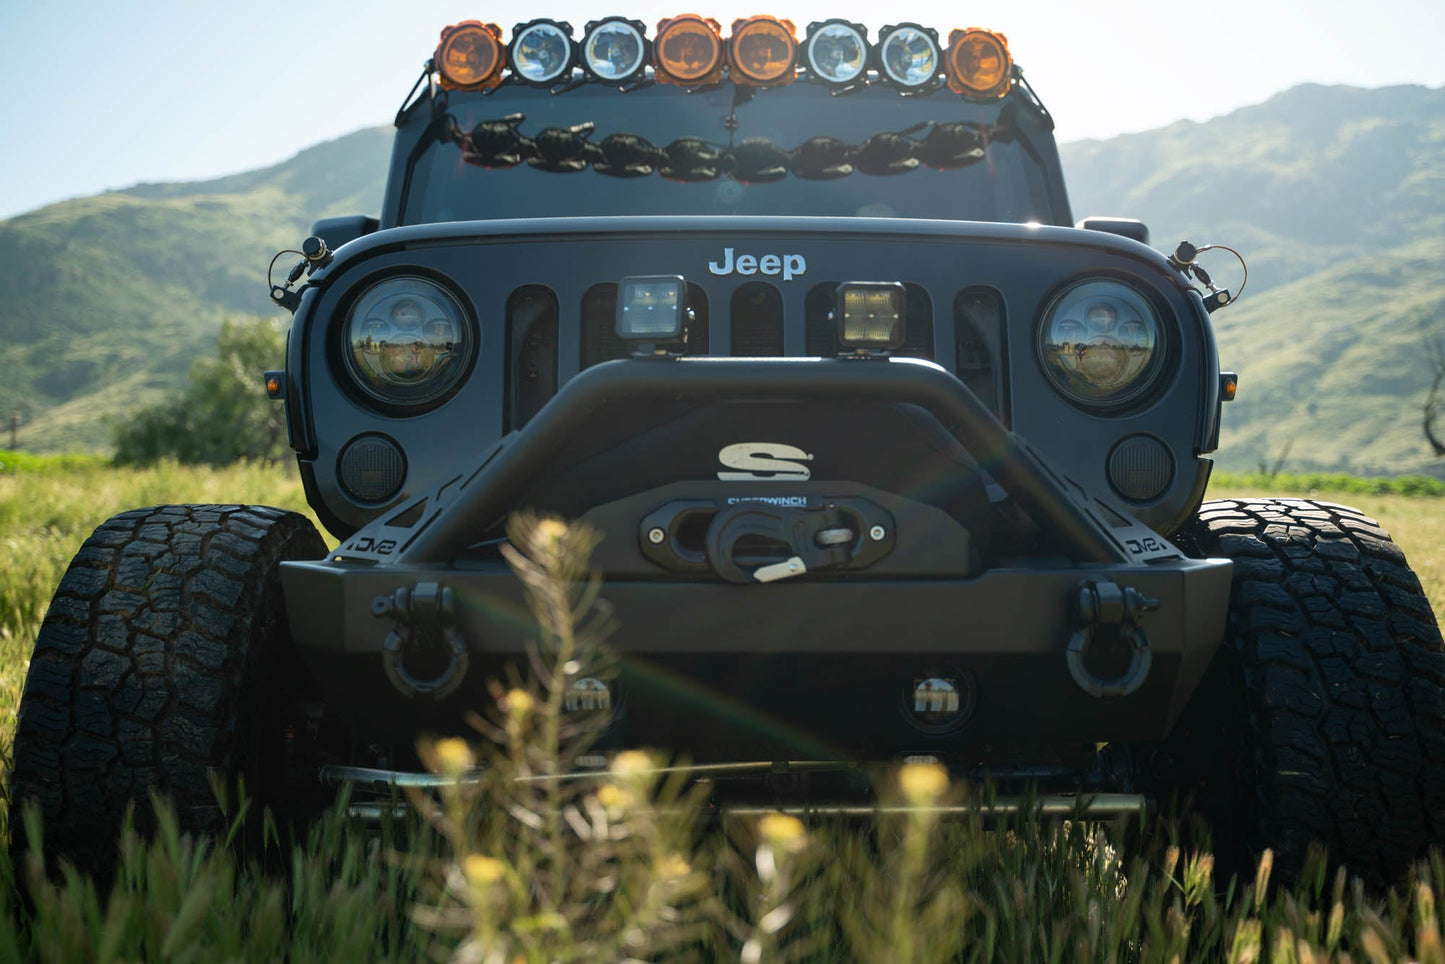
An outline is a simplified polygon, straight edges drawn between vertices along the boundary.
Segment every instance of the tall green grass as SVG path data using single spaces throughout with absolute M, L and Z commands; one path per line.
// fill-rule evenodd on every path
M 436 796 L 416 796 L 407 815 L 371 827 L 347 818 L 345 794 L 332 811 L 305 829 L 268 826 L 259 851 L 188 838 L 164 808 L 154 839 L 123 834 L 116 879 L 105 889 L 75 871 L 46 879 L 38 856 L 18 869 L 0 856 L 0 882 L 26 882 L 27 904 L 0 885 L 0 961 L 243 960 L 448 960 L 491 962 L 579 960 L 910 961 L 1396 961 L 1444 962 L 1445 861 L 1436 856 L 1390 893 L 1372 893 L 1315 857 L 1288 886 L 1272 882 L 1268 860 L 1247 879 L 1225 880 L 1216 875 L 1206 829 L 1156 820 L 1143 828 L 1043 819 L 1032 813 L 986 822 L 979 815 L 939 821 L 929 805 L 987 799 L 988 789 L 951 784 L 941 768 L 919 763 L 879 778 L 882 797 L 919 806 L 910 813 L 851 824 L 773 815 L 704 824 L 686 786 L 657 769 L 658 756 L 626 752 L 593 779 L 560 779 L 588 738 L 561 725 L 559 688 L 569 662 L 606 664 L 605 622 L 590 622 L 592 595 L 576 580 L 588 540 L 565 527 L 536 526 L 513 541 L 524 551 L 515 559 L 543 625 L 536 678 L 497 692 L 496 704 L 479 715 L 477 738 L 423 747 L 434 769 L 457 778 Z M 97 464 L 37 464 L 0 471 L 0 534 L 10 551 L 0 563 L 0 722 L 7 748 L 28 648 L 55 580 L 93 525 L 122 508 L 167 501 L 259 502 L 299 508 L 301 489 L 287 471 L 251 466 L 212 472 L 171 466 L 119 472 Z M 1429 534 L 1445 528 L 1445 501 L 1391 493 L 1352 499 L 1377 516 L 1391 517 L 1416 567 L 1439 566 L 1442 541 Z

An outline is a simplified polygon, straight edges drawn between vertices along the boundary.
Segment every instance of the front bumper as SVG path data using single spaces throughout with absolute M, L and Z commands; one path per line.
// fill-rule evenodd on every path
M 701 573 L 669 573 L 642 559 L 635 546 L 655 505 L 648 492 L 592 510 L 606 538 L 598 557 L 619 629 L 609 643 L 617 662 L 609 741 L 684 751 L 697 760 L 879 759 L 916 752 L 968 760 L 1041 758 L 1106 741 L 1151 741 L 1165 737 L 1201 678 L 1223 635 L 1231 571 L 1227 559 L 1188 559 L 1121 509 L 1085 494 L 1004 427 L 959 380 L 932 365 L 706 359 L 695 362 L 614 362 L 597 366 L 570 382 L 521 432 L 438 489 L 379 518 L 324 561 L 283 563 L 282 578 L 292 637 L 356 735 L 379 742 L 408 742 L 416 733 L 461 731 L 463 716 L 489 702 L 486 681 L 526 667 L 528 644 L 539 636 L 516 579 L 496 555 L 472 552 L 473 544 L 525 501 L 529 490 L 607 402 L 627 398 L 851 399 L 917 406 L 927 412 L 987 469 L 1019 508 L 1053 537 L 1053 550 L 1036 558 L 1002 564 L 929 566 L 950 537 L 935 508 L 842 483 L 826 495 L 884 506 L 893 525 L 891 554 L 879 563 L 764 584 L 732 584 Z M 1085 691 L 1065 655 L 1081 629 L 1080 589 L 1090 583 L 1158 602 L 1126 620 L 1127 637 L 1146 641 L 1151 663 L 1141 685 L 1107 699 Z M 446 634 L 466 668 L 441 689 L 408 694 L 382 669 L 397 629 L 387 604 L 399 591 L 447 601 Z M 908 709 L 921 679 L 956 680 L 962 718 L 942 727 L 921 726 Z
M 1006 748 L 1159 739 L 1166 734 L 1198 682 L 1223 635 L 1231 568 L 1226 560 L 1185 560 L 1150 567 L 991 570 L 972 579 L 808 582 L 745 586 L 697 582 L 613 582 L 603 588 L 620 626 L 610 643 L 618 662 L 617 741 L 685 750 L 701 760 L 854 756 L 871 759 L 914 751 L 974 753 Z M 456 731 L 464 713 L 487 705 L 486 679 L 506 679 L 506 666 L 525 668 L 527 646 L 538 634 L 515 577 L 507 570 L 382 569 L 322 562 L 286 563 L 282 574 L 294 640 L 359 736 L 396 739 L 399 727 L 409 732 Z M 1102 701 L 1082 691 L 1068 672 L 1064 652 L 1077 623 L 1072 603 L 1083 576 L 1125 584 L 1159 601 L 1159 608 L 1139 619 L 1153 653 L 1153 671 L 1138 692 Z M 453 590 L 457 630 L 471 654 L 466 682 L 443 700 L 404 697 L 382 671 L 383 648 L 392 627 L 373 615 L 373 603 L 403 587 L 431 581 Z M 941 674 L 963 679 L 976 702 L 967 722 L 954 733 L 930 736 L 908 722 L 905 706 L 915 680 Z

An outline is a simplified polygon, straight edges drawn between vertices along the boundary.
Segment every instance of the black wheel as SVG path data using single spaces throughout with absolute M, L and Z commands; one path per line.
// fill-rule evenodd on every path
M 122 513 L 100 525 L 79 550 L 57 588 L 39 633 L 20 704 L 11 780 L 11 850 L 18 853 L 27 843 L 20 821 L 25 804 L 36 803 L 43 819 L 43 841 L 47 857 L 64 855 L 86 869 L 103 870 L 113 863 L 119 826 L 129 805 L 143 827 L 151 814 L 150 795 L 157 792 L 174 803 L 183 830 L 208 833 L 224 828 L 211 783 L 212 772 L 227 780 L 244 777 L 249 794 L 263 794 L 276 765 L 272 708 L 282 676 L 277 667 L 289 657 L 277 566 L 285 558 L 319 558 L 327 551 L 313 525 L 302 515 L 263 506 L 159 506 Z
M 1313 840 L 1326 844 L 1331 858 L 1377 884 L 1393 880 L 1445 831 L 1445 651 L 1432 610 L 1401 550 L 1374 521 L 1345 506 L 1302 500 L 1270 499 L 1207 502 L 1179 535 L 1180 544 L 1202 555 L 1229 557 L 1235 562 L 1226 642 L 1156 764 L 1157 788 L 1191 792 L 1214 826 L 1216 847 L 1229 865 L 1242 869 L 1267 846 L 1284 870 L 1298 869 Z

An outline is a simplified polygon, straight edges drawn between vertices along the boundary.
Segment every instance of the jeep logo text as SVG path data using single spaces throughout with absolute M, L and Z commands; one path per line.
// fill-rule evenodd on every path
M 777 255 L 769 254 L 758 256 L 747 254 L 734 256 L 734 248 L 724 248 L 724 254 L 721 262 L 709 262 L 709 269 L 713 275 L 723 276 L 735 273 L 742 275 L 750 275 L 759 274 L 773 276 L 781 274 L 784 282 L 805 273 L 807 266 L 804 257 L 798 254 Z

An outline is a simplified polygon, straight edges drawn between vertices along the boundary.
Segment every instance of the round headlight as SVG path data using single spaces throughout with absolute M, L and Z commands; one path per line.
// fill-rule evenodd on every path
M 375 284 L 361 295 L 351 312 L 345 331 L 345 355 L 347 369 L 358 387 L 372 399 L 390 405 L 421 406 L 438 400 L 456 388 L 470 363 L 475 346 L 471 328 L 455 298 L 437 284 L 419 277 L 396 277 Z
M 832 85 L 846 85 L 858 78 L 867 67 L 868 47 L 863 26 L 839 20 L 810 25 L 810 32 L 805 44 L 805 59 L 807 68 L 813 75 Z
M 641 75 L 646 65 L 648 46 L 643 34 L 643 24 L 617 17 L 589 23 L 583 44 L 582 65 L 586 72 L 597 79 L 608 83 L 623 84 Z
M 940 72 L 942 59 L 936 36 L 933 31 L 915 24 L 904 24 L 886 29 L 880 37 L 879 50 L 880 65 L 886 79 L 904 88 L 920 88 L 935 80 Z
M 1133 288 L 1119 281 L 1096 279 L 1079 282 L 1062 291 L 1046 309 L 1039 332 L 1038 348 L 1044 371 L 1052 384 L 1068 400 L 1085 407 L 1116 407 L 1135 400 L 1148 391 L 1162 367 L 1164 356 L 1164 331 L 1150 302 Z
M 515 75 L 532 84 L 547 84 L 563 76 L 573 65 L 574 51 L 570 26 L 547 20 L 538 20 L 514 29 L 508 56 Z

